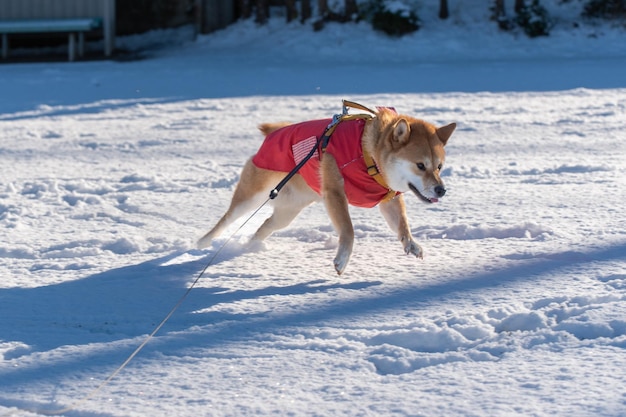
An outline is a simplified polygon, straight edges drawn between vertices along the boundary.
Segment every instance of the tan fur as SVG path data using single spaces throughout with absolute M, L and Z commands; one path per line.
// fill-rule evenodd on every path
M 444 147 L 456 127 L 454 123 L 438 128 L 424 121 L 383 109 L 377 113 L 376 117 L 366 123 L 362 139 L 364 147 L 373 157 L 390 189 L 403 192 L 411 190 L 424 201 L 442 197 L 445 192 L 440 176 L 440 167 L 445 158 Z M 339 236 L 339 243 L 334 262 L 335 269 L 339 275 L 345 270 L 352 252 L 354 237 L 354 232 L 348 208 L 348 201 L 343 188 L 343 179 L 334 157 L 324 153 L 320 166 L 322 198 L 332 223 Z M 204 248 L 237 218 L 259 206 L 266 200 L 270 192 L 284 177 L 285 173 L 262 169 L 254 166 L 250 159 L 245 164 L 228 210 L 213 228 L 198 241 L 198 247 Z M 252 241 L 262 241 L 274 231 L 288 226 L 302 209 L 321 198 L 306 183 L 302 177 L 296 174 L 286 185 L 274 201 L 274 211 L 252 237 Z M 379 207 L 390 228 L 395 232 L 406 253 L 422 258 L 422 250 L 411 235 L 403 196 L 399 195 L 392 200 L 380 203 Z M 259 128 L 264 136 L 291 123 L 286 122 L 261 124 Z
M 289 125 L 293 123 L 287 122 L 278 122 L 276 123 L 265 123 L 258 126 L 259 130 L 264 134 L 262 135 L 266 136 L 275 131 L 281 128 Z

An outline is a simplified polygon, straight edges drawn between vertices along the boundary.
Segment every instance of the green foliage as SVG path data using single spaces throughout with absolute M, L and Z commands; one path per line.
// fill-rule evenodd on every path
M 590 0 L 584 5 L 584 9 L 582 13 L 583 17 L 594 18 L 612 19 L 621 18 L 626 18 L 626 0 Z
M 407 7 L 398 9 L 390 9 L 384 0 L 373 0 L 362 10 L 365 10 L 366 17 L 370 20 L 374 29 L 382 31 L 391 36 L 401 36 L 416 31 L 420 28 L 421 24 L 420 20 L 416 12 Z
M 526 4 L 518 11 L 514 20 L 517 25 L 522 28 L 529 37 L 548 36 L 552 23 L 548 12 L 539 2 L 539 0 L 532 0 L 530 5 Z

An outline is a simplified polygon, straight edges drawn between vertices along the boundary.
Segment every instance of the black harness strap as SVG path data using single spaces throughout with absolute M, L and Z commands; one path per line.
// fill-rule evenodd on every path
M 293 168 L 279 183 L 270 193 L 269 198 L 271 199 L 275 199 L 280 191 L 287 183 L 306 163 L 313 156 L 315 152 L 318 148 L 324 137 L 323 134 L 316 142 L 315 146 L 311 149 L 304 159 Z
M 372 115 L 362 114 L 348 115 L 348 107 L 358 108 L 374 114 L 376 113 L 366 107 L 356 103 L 345 100 L 343 100 L 343 113 L 334 115 L 332 121 L 326 128 L 321 136 L 317 139 L 316 143 L 302 161 L 301 161 L 283 178 L 275 188 L 271 190 L 269 197 L 271 199 L 275 199 L 281 190 L 287 183 L 308 161 L 315 153 L 315 151 L 321 147 L 322 153 L 324 153 L 329 143 L 331 136 L 341 121 L 357 119 L 371 119 Z

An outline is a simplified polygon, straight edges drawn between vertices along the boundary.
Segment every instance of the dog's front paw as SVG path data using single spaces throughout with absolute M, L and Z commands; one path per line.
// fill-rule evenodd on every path
M 338 275 L 341 275 L 345 269 L 348 263 L 350 257 L 350 253 L 342 252 L 344 253 L 337 253 L 337 255 L 334 260 L 334 266 L 336 271 Z
M 412 239 L 407 239 L 409 240 L 403 243 L 405 243 L 404 250 L 407 255 L 412 254 L 421 259 L 423 258 L 423 251 L 421 247 Z

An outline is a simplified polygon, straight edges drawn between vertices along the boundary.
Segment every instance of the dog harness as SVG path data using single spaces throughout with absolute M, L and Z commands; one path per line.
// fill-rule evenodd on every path
M 399 193 L 388 188 L 371 156 L 363 149 L 361 140 L 367 116 L 363 115 L 343 119 L 333 126 L 333 131 L 328 134 L 326 128 L 332 125 L 332 119 L 323 119 L 304 122 L 284 127 L 269 134 L 252 160 L 253 164 L 260 168 L 276 171 L 290 172 L 309 155 L 312 149 L 316 148 L 311 158 L 302 165 L 298 172 L 315 192 L 321 195 L 321 184 L 320 163 L 321 156 L 325 151 L 334 157 L 344 180 L 344 189 L 349 203 L 354 206 L 369 208 L 395 197 Z M 332 133 L 332 140 L 320 144 L 319 138 L 323 135 L 329 138 Z

